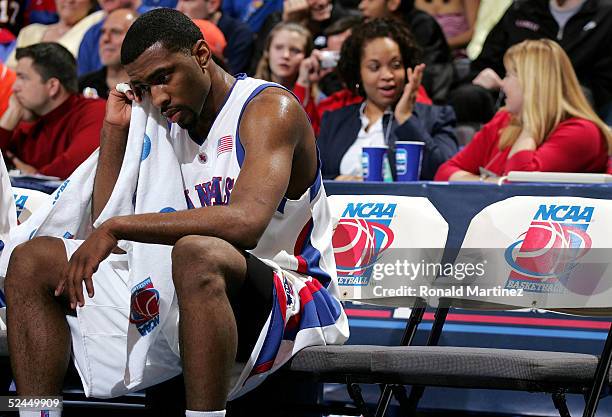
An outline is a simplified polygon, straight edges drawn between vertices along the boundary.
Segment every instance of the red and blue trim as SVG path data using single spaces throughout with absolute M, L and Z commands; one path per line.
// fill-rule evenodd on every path
M 294 255 L 298 262 L 297 272 L 316 278 L 324 287 L 327 287 L 331 281 L 330 275 L 320 267 L 321 254 L 318 249 L 314 247 L 311 240 L 314 223 L 312 217 L 303 228 L 298 237 L 294 246 Z

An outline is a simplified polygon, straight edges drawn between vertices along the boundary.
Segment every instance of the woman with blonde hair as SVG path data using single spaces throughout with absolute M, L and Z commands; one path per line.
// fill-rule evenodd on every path
M 263 54 L 258 63 L 255 78 L 257 78 L 278 83 L 290 90 L 294 88 L 299 72 L 300 65 L 303 60 L 310 55 L 313 48 L 312 36 L 308 30 L 300 24 L 281 22 L 274 27 L 270 32 L 267 38 Z
M 524 41 L 511 47 L 503 57 L 507 75 L 502 82 L 502 88 L 506 96 L 506 106 L 495 117 L 476 134 L 474 138 L 463 150 L 441 166 L 434 179 L 445 181 L 470 181 L 482 180 L 489 176 L 504 176 L 510 171 L 539 171 L 596 173 L 605 172 L 609 151 L 612 147 L 612 136 L 608 127 L 595 113 L 584 96 L 569 58 L 560 46 L 552 40 L 543 39 Z

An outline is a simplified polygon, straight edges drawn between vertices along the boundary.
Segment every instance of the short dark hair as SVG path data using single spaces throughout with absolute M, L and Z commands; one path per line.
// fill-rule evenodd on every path
M 44 81 L 54 78 L 58 79 L 63 87 L 70 93 L 74 93 L 78 92 L 78 83 L 76 61 L 73 55 L 63 46 L 57 43 L 51 42 L 42 42 L 25 47 L 17 48 L 15 56 L 17 60 L 28 58 L 32 59 L 34 68 Z
M 333 23 L 324 30 L 324 35 L 329 37 L 335 35 L 342 33 L 350 29 L 363 22 L 363 17 L 356 15 L 349 15 L 339 19 Z
M 379 38 L 389 38 L 398 44 L 402 59 L 405 68 L 413 68 L 421 59 L 421 51 L 408 27 L 394 18 L 378 18 L 363 23 L 353 28 L 351 36 L 346 39 L 342 46 L 337 69 L 341 78 L 345 83 L 347 87 L 357 94 L 366 95 L 361 86 L 360 66 L 365 46 L 369 41 Z
M 121 50 L 121 64 L 126 65 L 131 63 L 137 59 L 142 53 L 155 44 L 159 42 L 165 48 L 172 52 L 182 52 L 189 54 L 191 50 L 198 40 L 203 39 L 203 36 L 199 28 L 194 24 L 192 20 L 182 13 L 176 10 L 167 8 L 161 8 L 152 10 L 138 17 L 129 29 L 124 39 Z

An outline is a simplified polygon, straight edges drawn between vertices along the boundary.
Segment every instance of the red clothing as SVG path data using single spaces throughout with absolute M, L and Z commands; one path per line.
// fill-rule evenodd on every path
M 10 131 L 0 128 L 0 149 L 12 151 L 23 162 L 36 168 L 41 174 L 66 178 L 100 145 L 100 133 L 105 112 L 105 101 L 97 99 L 87 99 L 79 95 L 71 95 L 66 101 L 49 113 L 32 123 L 20 122 L 14 130 Z
M 310 98 L 304 106 L 307 94 L 307 89 L 303 86 L 296 83 L 293 89 L 293 92 L 302 104 L 306 112 L 309 117 L 316 136 L 318 136 L 320 128 L 320 123 L 325 112 L 332 111 L 363 101 L 363 97 L 354 94 L 348 89 L 341 90 L 323 99 L 317 104 Z M 421 85 L 417 93 L 416 101 L 425 104 L 433 104 L 422 85 Z
M 479 166 L 502 176 L 511 171 L 537 171 L 591 173 L 605 173 L 608 159 L 606 140 L 599 128 L 592 122 L 577 118 L 570 118 L 560 123 L 544 142 L 534 151 L 523 150 L 516 153 L 508 159 L 511 146 L 500 151 L 498 145 L 501 129 L 507 126 L 510 120 L 510 113 L 501 111 L 475 135 L 472 141 L 460 152 L 440 166 L 433 180 L 440 181 L 447 181 L 456 172 L 462 170 L 479 176 Z
M 5 64 L 0 63 L 0 116 L 2 116 L 8 107 L 10 97 L 12 94 L 12 87 L 16 77 L 16 73 L 4 65 Z

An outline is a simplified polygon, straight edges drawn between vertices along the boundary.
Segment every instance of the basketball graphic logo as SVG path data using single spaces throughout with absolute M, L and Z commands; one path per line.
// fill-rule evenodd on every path
M 591 238 L 587 232 L 593 211 L 592 207 L 564 206 L 549 206 L 541 205 L 527 231 L 519 235 L 516 241 L 505 250 L 505 260 L 512 269 L 506 288 L 522 288 L 526 291 L 552 293 L 562 293 L 566 291 L 564 284 L 574 268 L 580 265 L 580 260 L 590 249 L 592 245 Z
M 340 285 L 367 285 L 373 266 L 383 253 L 390 247 L 394 240 L 394 233 L 389 227 L 395 211 L 395 204 L 367 203 L 361 203 L 355 204 L 349 203 L 334 232 L 332 242 L 338 275 Z
M 336 228 L 332 241 L 337 268 L 339 275 L 361 275 L 376 261 L 377 257 L 385 251 L 389 247 L 393 240 L 393 231 L 386 226 L 382 224 L 374 222 L 369 222 L 363 219 L 341 219 Z
M 159 292 L 154 287 L 149 277 L 132 289 L 130 316 L 130 322 L 136 326 L 140 334 L 144 336 L 151 332 L 159 323 Z

